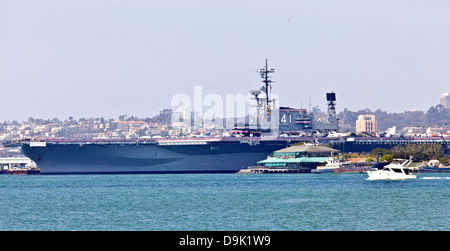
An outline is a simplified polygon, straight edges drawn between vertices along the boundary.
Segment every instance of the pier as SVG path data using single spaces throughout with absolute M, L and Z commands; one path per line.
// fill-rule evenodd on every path
M 30 159 L 26 157 L 8 157 L 4 158 L 0 158 L 0 174 L 12 174 L 27 175 L 31 175 L 40 174 L 40 169 L 36 167 L 36 164 Z
M 2 170 L 1 169 L 0 174 L 15 175 L 38 175 L 40 174 L 40 170 L 37 168 L 16 168 L 14 169 Z
M 27 157 L 2 157 L 4 158 L 0 158 L 0 166 L 2 170 L 6 169 L 21 168 L 19 167 L 31 166 L 32 164 L 32 160 Z
M 366 172 L 372 170 L 372 167 L 373 163 L 369 164 L 371 165 L 365 166 L 358 166 L 346 167 L 338 168 L 332 172 L 336 173 L 361 173 Z
M 250 167 L 242 169 L 238 172 L 236 173 L 243 174 L 266 174 L 273 173 L 271 174 L 278 173 L 308 173 L 312 170 L 311 169 L 299 168 L 290 168 L 292 169 L 284 168 L 269 168 L 257 166 L 253 167 Z

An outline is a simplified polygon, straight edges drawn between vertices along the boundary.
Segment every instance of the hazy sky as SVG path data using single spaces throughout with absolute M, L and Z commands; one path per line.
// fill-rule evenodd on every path
M 325 92 L 333 91 L 337 92 L 337 110 L 379 109 L 395 112 L 413 109 L 425 110 L 437 104 L 442 93 L 450 91 L 450 0 L 307 0 L 272 1 L 256 0 L 223 1 L 205 0 L 154 1 L 148 0 L 0 0 L 0 120 L 26 120 L 31 116 L 37 118 L 100 117 L 116 119 L 123 114 L 145 117 L 155 116 L 162 108 L 170 106 L 170 101 L 176 93 L 192 94 L 194 85 L 202 85 L 204 95 L 211 93 L 225 94 L 236 93 L 247 94 L 250 89 L 257 89 L 261 84 L 257 72 L 268 58 L 270 68 L 275 68 L 273 92 L 279 94 L 281 106 L 308 107 L 310 96 L 312 104 L 325 110 Z

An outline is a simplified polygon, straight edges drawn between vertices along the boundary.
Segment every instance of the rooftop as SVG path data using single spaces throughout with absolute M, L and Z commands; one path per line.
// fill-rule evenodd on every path
M 310 145 L 307 144 L 303 145 L 299 145 L 293 146 L 279 150 L 275 151 L 275 153 L 286 153 L 299 152 L 318 153 L 332 153 L 339 152 L 339 150 L 336 150 L 328 147 L 322 146 Z
M 276 163 L 317 163 L 322 162 L 328 160 L 328 157 L 301 157 L 299 158 L 284 159 L 274 158 L 268 158 L 264 160 L 256 162 L 259 164 Z

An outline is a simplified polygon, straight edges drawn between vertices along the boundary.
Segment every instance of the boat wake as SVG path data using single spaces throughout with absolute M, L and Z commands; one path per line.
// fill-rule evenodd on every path
M 450 177 L 423 177 L 419 179 L 434 180 L 439 180 L 446 179 L 450 179 Z

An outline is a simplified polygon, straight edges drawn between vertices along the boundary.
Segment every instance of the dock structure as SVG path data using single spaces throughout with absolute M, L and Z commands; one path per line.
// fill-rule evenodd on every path
M 5 157 L 7 158 L 2 157 L 1 159 L 0 157 L 0 166 L 2 170 L 7 169 L 19 168 L 21 167 L 30 166 L 33 164 L 32 160 L 27 157 Z
M 371 164 L 370 166 L 358 166 L 346 167 L 338 168 L 332 172 L 336 173 L 361 173 L 366 172 L 372 170 Z
M 271 174 L 278 173 L 309 173 L 311 169 L 299 168 L 289 168 L 291 169 L 285 168 L 267 168 L 259 166 L 255 166 L 253 167 L 249 167 L 245 169 L 242 169 L 238 172 L 236 173 L 243 174 L 268 174 L 273 173 Z
M 2 170 L 0 173 L 0 174 L 17 175 L 38 175 L 40 174 L 40 170 L 37 168 L 13 168 L 15 169 Z
M 0 159 L 0 174 L 39 174 L 40 170 L 37 168 L 35 163 L 30 159 L 26 157 L 3 157 L 1 158 Z

